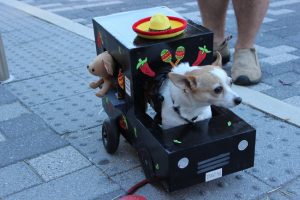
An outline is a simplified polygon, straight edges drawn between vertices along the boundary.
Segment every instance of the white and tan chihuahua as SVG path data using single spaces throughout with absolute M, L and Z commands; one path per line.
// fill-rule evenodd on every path
M 236 106 L 241 103 L 242 99 L 231 89 L 232 82 L 231 78 L 227 76 L 226 72 L 222 68 L 222 56 L 217 52 L 217 60 L 211 65 L 196 67 L 192 67 L 187 63 L 183 63 L 172 69 L 172 70 L 168 75 L 169 79 L 165 81 L 165 82 L 161 88 L 161 93 L 164 98 L 162 105 L 162 128 L 167 129 L 184 124 L 197 122 L 212 117 L 211 105 L 219 106 L 227 108 Z

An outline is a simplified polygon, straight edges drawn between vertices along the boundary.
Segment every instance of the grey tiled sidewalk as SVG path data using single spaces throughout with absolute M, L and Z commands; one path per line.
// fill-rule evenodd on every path
M 105 117 L 103 112 L 98 113 L 102 107 L 100 99 L 94 96 L 95 91 L 88 88 L 88 84 L 94 77 L 89 76 L 85 66 L 95 55 L 95 48 L 93 42 L 17 10 L 0 4 L 0 29 L 4 42 L 8 63 L 11 73 L 15 78 L 12 82 L 0 86 L 0 199 L 7 200 L 79 199 L 77 200 L 94 199 L 104 200 L 113 198 L 144 178 L 136 153 L 130 145 L 122 140 L 117 153 L 113 156 L 105 153 L 100 136 L 101 125 Z M 241 105 L 233 110 L 257 129 L 257 137 L 255 167 L 248 170 L 237 173 L 206 183 L 200 184 L 169 194 L 157 186 L 147 185 L 136 193 L 144 195 L 151 200 L 190 200 L 209 199 L 224 200 L 233 199 L 250 200 L 254 199 L 265 200 L 270 199 L 277 200 L 300 199 L 300 129 L 245 105 Z M 274 97 L 299 106 L 300 87 L 299 70 L 300 59 L 299 33 L 300 24 L 288 18 L 292 16 L 299 20 L 300 14 L 296 12 L 300 5 L 297 1 L 287 0 L 290 4 L 277 7 L 279 1 L 272 1 L 268 18 L 270 22 L 264 23 L 257 44 L 264 63 L 263 68 L 265 76 L 262 83 L 254 88 Z M 190 17 L 195 17 L 196 8 L 193 0 L 182 5 L 177 0 L 172 4 L 170 0 L 165 2 Z M 138 1 L 102 1 L 112 2 L 102 14 L 120 11 L 116 8 L 129 9 L 128 5 Z M 38 4 L 50 4 L 62 7 L 62 1 L 42 1 L 26 0 L 34 5 Z M 99 14 L 99 8 L 95 7 L 86 8 L 86 19 Z M 144 8 L 146 6 L 157 6 L 160 1 L 147 1 L 147 5 L 140 3 L 130 9 Z M 81 9 L 74 9 L 72 15 L 81 16 Z M 278 79 L 291 84 L 291 86 L 283 86 Z M 83 1 L 63 1 L 76 5 Z M 66 10 L 59 13 L 66 16 L 71 10 Z M 277 53 L 278 49 L 282 49 L 283 58 Z M 296 30 L 290 36 L 287 30 Z M 230 24 L 229 29 L 233 30 L 234 26 Z M 233 19 L 229 12 L 229 20 Z M 283 26 L 288 28 L 278 29 Z M 278 59 L 272 58 L 273 54 Z M 282 21 L 288 21 L 285 25 Z

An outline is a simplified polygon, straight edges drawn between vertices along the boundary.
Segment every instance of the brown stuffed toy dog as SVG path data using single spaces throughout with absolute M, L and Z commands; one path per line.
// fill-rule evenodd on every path
M 109 89 L 113 86 L 113 75 L 115 67 L 115 64 L 113 59 L 111 55 L 106 51 L 97 56 L 91 64 L 87 65 L 87 69 L 88 69 L 90 73 L 96 76 L 99 76 L 100 78 L 98 81 L 92 82 L 89 86 L 94 89 L 98 87 L 102 86 L 99 92 L 96 93 L 96 96 L 101 97 L 106 94 Z

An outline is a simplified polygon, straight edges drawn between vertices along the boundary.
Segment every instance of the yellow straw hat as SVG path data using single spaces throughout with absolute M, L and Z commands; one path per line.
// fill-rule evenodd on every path
M 187 26 L 187 22 L 183 19 L 177 17 L 167 16 L 164 15 L 160 13 L 158 13 L 150 17 L 148 17 L 140 20 L 133 24 L 132 29 L 141 37 L 151 39 L 163 39 L 167 38 L 174 37 L 184 32 L 184 30 Z

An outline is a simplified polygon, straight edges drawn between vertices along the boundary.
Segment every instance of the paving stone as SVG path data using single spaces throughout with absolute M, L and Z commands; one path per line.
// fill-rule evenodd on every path
M 17 101 L 17 98 L 8 91 L 1 85 L 0 86 L 0 105 L 13 103 L 13 102 Z
M 29 106 L 34 106 L 32 105 L 40 104 L 62 98 L 74 95 L 80 93 L 85 92 L 90 90 L 88 84 L 73 74 L 67 71 L 61 71 L 63 72 L 56 73 L 41 77 L 31 79 L 20 82 L 13 83 L 8 85 L 8 89 L 18 96 L 20 100 L 24 103 Z
M 297 48 L 291 46 L 285 45 L 274 46 L 271 48 L 266 48 L 262 46 L 256 45 L 255 44 L 256 49 L 262 53 L 269 56 L 277 56 L 282 55 L 286 53 L 287 54 L 293 52 L 297 50 Z
M 39 135 L 34 133 L 25 137 L 20 137 L 13 139 L 8 140 L 0 143 L 0 159 L 1 157 L 0 167 L 2 167 L 25 159 L 29 159 L 37 156 L 43 153 L 47 153 L 48 152 L 67 145 L 69 143 L 62 139 L 56 134 L 52 131 L 48 130 L 39 131 Z
M 46 181 L 48 181 L 73 172 L 91 165 L 91 163 L 83 156 L 76 150 L 72 147 L 71 146 L 67 146 L 67 147 L 62 148 L 46 154 L 44 154 L 36 158 L 29 160 L 28 162 L 42 178 Z
M 73 68 L 81 67 L 86 68 L 86 65 L 96 56 L 95 45 L 93 41 L 87 39 L 70 32 L 63 31 L 62 33 L 58 32 L 57 35 L 58 36 L 47 38 L 47 40 L 40 41 L 40 43 L 33 43 L 34 47 L 41 52 L 45 52 L 51 55 L 51 56 L 55 56 L 55 60 L 60 68 L 66 70 L 70 70 Z M 44 44 L 46 46 L 41 46 Z
M 261 82 L 260 83 L 252 86 L 249 86 L 250 89 L 253 89 L 257 91 L 263 91 L 269 89 L 273 88 L 272 87 L 272 86 L 265 84 Z
M 281 29 L 274 30 L 271 34 L 278 36 L 284 39 L 286 39 L 288 40 L 292 38 L 291 36 L 293 36 L 297 34 L 298 33 L 297 31 L 299 27 L 299 26 L 296 22 L 295 24 L 295 20 L 298 18 L 294 19 L 296 17 L 290 17 L 285 19 L 279 20 L 275 23 L 272 25 L 275 27 L 281 27 Z M 290 33 L 289 31 L 290 29 Z M 294 34 L 291 34 L 292 33 Z
M 295 63 L 291 62 L 287 62 L 282 64 L 271 65 L 271 64 L 261 62 L 261 68 L 264 76 L 265 72 L 266 73 L 273 75 L 269 78 L 272 78 L 278 75 L 284 74 L 287 73 L 294 73 L 295 71 Z M 267 77 L 263 77 L 263 82 L 266 78 L 268 79 Z M 288 77 L 284 77 L 285 80 Z
M 98 80 L 98 77 L 93 75 L 90 73 L 89 72 L 86 67 L 81 67 L 74 69 L 70 70 L 71 72 L 77 76 L 81 77 L 87 84 L 88 85 L 92 82 Z
M 56 61 L 47 54 L 41 55 L 43 56 L 37 55 L 36 50 L 33 49 L 32 48 L 30 52 L 29 49 L 24 48 L 24 49 L 20 46 L 17 48 L 12 48 L 12 50 L 8 49 L 7 54 L 7 62 L 13 76 L 14 76 L 14 80 L 21 80 L 30 78 L 40 76 L 59 71 L 63 71 L 62 70 L 58 65 Z M 17 57 L 20 59 L 15 59 Z M 37 42 L 38 44 L 38 41 L 34 41 Z
M 299 96 L 300 94 L 300 85 L 296 84 L 291 85 L 293 86 L 278 86 L 274 87 L 271 89 L 266 90 L 262 91 L 264 93 L 268 95 L 281 100 L 295 96 Z
M 300 57 L 292 54 L 284 53 L 283 54 L 271 56 L 266 58 L 260 59 L 261 62 L 263 62 L 273 65 L 280 64 L 295 60 L 300 58 Z
M 102 106 L 101 99 L 95 96 L 95 91 L 89 92 L 62 99 L 36 106 L 32 107 L 32 110 L 39 115 L 55 130 L 60 134 L 63 134 L 69 132 L 96 126 L 102 124 L 105 116 L 103 110 Z M 102 110 L 102 115 L 97 114 Z
M 160 186 L 147 185 L 140 189 L 135 193 L 137 194 L 144 195 L 147 199 L 151 200 L 160 199 L 173 199 L 177 200 L 186 199 L 192 200 L 207 199 L 207 200 L 212 199 L 244 199 L 242 200 L 250 199 L 254 199 L 265 192 L 272 188 L 263 183 L 259 181 L 255 178 L 243 172 L 233 174 L 205 183 L 197 184 L 193 186 L 177 191 L 170 193 L 168 193 Z M 138 182 L 145 178 L 141 168 L 139 167 L 112 177 L 112 179 L 120 184 L 122 188 L 126 190 Z
M 298 49 L 292 46 L 284 45 L 275 46 L 271 48 L 266 48 L 262 46 L 258 45 L 255 45 L 255 47 L 259 53 L 267 55 L 267 57 L 263 58 L 260 59 L 260 62 L 265 63 L 269 63 L 267 64 L 273 65 L 285 63 L 291 61 L 296 60 L 300 58 L 299 56 L 293 55 L 293 52 L 297 50 Z
M 1 132 L 0 130 L 0 142 L 6 141 L 5 140 L 5 138 Z
M 283 189 L 283 191 L 279 192 L 281 193 L 283 192 L 284 195 L 291 199 L 295 199 L 293 200 L 299 199 L 300 195 L 300 178 L 298 175 L 298 178 L 284 186 Z
M 292 199 L 283 194 L 280 193 L 282 192 L 274 192 L 272 193 L 267 193 L 259 197 L 257 200 L 290 200 Z
M 280 187 L 278 187 L 272 190 L 268 193 L 262 196 L 259 200 L 263 200 L 268 198 L 274 200 L 272 199 L 277 200 L 298 200 L 300 196 L 300 178 L 299 176 L 290 182 Z
M 11 7 L 2 5 L 0 8 L 0 12 L 1 10 L 0 15 L 2 16 L 6 16 L 8 14 L 12 14 L 8 16 L 11 18 L 15 18 L 20 17 L 30 16 L 22 12 L 20 12 L 17 10 Z
M 136 152 L 132 146 L 125 142 L 123 137 L 120 138 L 120 144 L 118 149 L 114 155 L 111 155 L 107 153 L 103 145 L 101 135 L 101 127 L 98 127 L 90 129 L 84 131 L 80 131 L 72 134 L 65 138 L 71 143 L 71 144 L 88 158 L 92 162 L 100 168 L 107 174 L 110 176 L 112 176 L 116 174 L 136 167 L 140 165 Z
M 300 74 L 291 72 L 287 72 L 279 75 L 273 76 L 272 78 L 264 79 L 264 82 L 274 87 L 280 86 L 284 85 L 284 83 L 288 84 L 292 84 L 300 80 Z
M 37 40 L 52 36 L 45 30 L 40 28 L 33 31 L 30 27 L 29 29 L 25 29 L 21 30 L 21 29 L 13 31 L 11 31 L 7 33 L 3 33 L 2 37 L 7 43 L 8 44 L 15 45 L 15 46 L 36 40 Z M 35 20 L 33 18 L 29 20 Z M 39 25 L 35 26 L 37 28 L 38 26 Z
M 27 166 L 24 162 L 20 162 L 20 163 L 15 164 L 2 168 L 0 168 L 0 189 L 1 187 L 0 194 L 0 198 L 19 191 L 26 189 L 38 184 L 42 183 L 42 180 Z
M 36 28 L 28 30 L 26 28 L 14 33 L 16 36 L 8 34 L 3 38 L 7 47 L 7 59 L 8 65 L 13 73 L 15 80 L 21 80 L 48 74 L 78 67 L 84 67 L 96 56 L 94 42 L 59 28 L 37 19 L 34 26 Z M 32 32 L 40 35 L 42 31 L 46 32 L 50 35 L 46 35 L 41 38 L 31 38 L 25 34 L 32 35 Z M 11 48 L 15 46 L 19 48 Z M 28 20 L 31 22 L 32 19 Z M 25 21 L 24 23 L 29 24 Z
M 19 18 L 24 19 L 30 17 L 29 15 L 22 12 L 16 12 L 16 10 L 5 6 L 5 10 L 4 8 L 3 10 L 4 6 L 1 6 L 0 17 L 0 28 L 2 33 L 9 32 L 11 32 L 18 29 L 19 27 L 14 23 L 12 23 L 12 21 L 16 21 Z
M 295 96 L 282 100 L 285 102 L 290 104 L 294 106 L 300 107 L 300 96 Z
M 43 184 L 12 195 L 6 198 L 6 200 L 39 200 L 43 199 L 60 200 L 85 200 L 94 199 L 100 196 L 110 192 L 118 190 L 119 186 L 106 177 L 102 172 L 94 166 L 92 166 L 54 180 Z
M 115 191 L 104 194 L 101 195 L 94 199 L 95 200 L 107 200 L 105 199 L 109 200 L 112 200 L 121 195 L 125 194 L 127 192 L 121 189 L 117 189 L 119 190 L 115 190 Z
M 22 114 L 27 113 L 29 113 L 29 111 L 18 102 L 16 102 L 14 103 L 1 105 L 0 108 L 0 113 L 1 113 L 0 117 L 0 121 L 3 121 L 11 119 L 18 117 Z
M 263 29 L 265 26 L 265 31 L 260 30 L 258 34 L 257 35 L 255 42 L 257 44 L 260 46 L 267 48 L 272 48 L 275 46 L 279 46 L 283 44 L 288 45 L 288 41 L 284 39 L 279 36 L 272 34 L 271 35 L 272 31 L 276 31 L 282 29 L 282 27 L 277 27 L 271 26 L 267 24 L 263 24 L 262 27 Z M 260 53 L 261 53 L 259 49 L 258 51 Z
M 300 173 L 300 163 L 298 162 L 300 155 L 299 147 L 300 141 L 300 129 L 287 123 L 278 120 L 270 116 L 246 106 L 237 106 L 240 108 L 235 108 L 234 111 L 251 125 L 255 127 L 257 132 L 256 137 L 256 143 L 255 164 L 254 168 L 247 170 L 246 171 L 256 177 L 268 184 L 274 187 L 277 187 L 288 182 Z
M 15 46 L 30 42 L 37 40 L 42 40 L 54 35 L 62 34 L 69 31 L 67 31 L 52 24 L 51 24 L 39 19 L 32 16 L 26 15 L 22 17 L 12 17 L 15 15 L 11 12 L 18 13 L 22 13 L 15 10 L 14 10 L 2 17 L 1 19 L 8 24 L 9 28 L 9 32 L 3 34 L 5 41 Z
M 23 114 L 16 118 L 11 119 L 3 122 L 0 122 L 0 129 L 3 133 L 8 139 L 13 138 L 23 137 L 28 135 L 39 134 L 40 134 L 40 131 L 44 130 L 49 128 L 42 119 L 38 116 L 34 114 L 28 113 L 24 114 Z
M 291 63 L 294 67 L 293 69 L 296 73 L 300 74 L 300 60 L 297 60 Z

